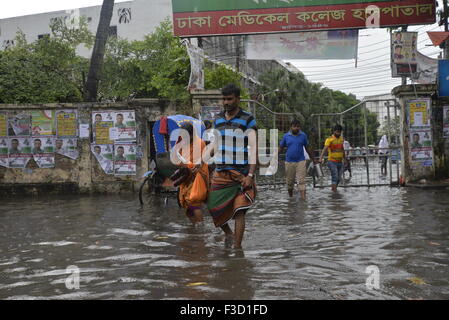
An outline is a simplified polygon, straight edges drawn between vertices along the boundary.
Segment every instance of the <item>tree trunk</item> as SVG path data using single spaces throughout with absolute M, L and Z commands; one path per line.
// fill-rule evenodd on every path
M 85 84 L 84 97 L 86 101 L 91 102 L 95 102 L 97 99 L 99 75 L 102 65 L 104 58 L 106 43 L 109 35 L 110 23 L 112 18 L 114 6 L 114 0 L 104 0 L 102 6 L 100 15 L 100 19 L 97 31 L 95 43 L 92 54 L 88 76 Z

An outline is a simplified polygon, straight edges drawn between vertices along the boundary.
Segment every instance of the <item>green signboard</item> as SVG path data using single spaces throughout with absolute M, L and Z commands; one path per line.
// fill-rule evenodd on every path
M 233 10 L 254 9 L 282 8 L 295 7 L 320 6 L 329 6 L 347 4 L 365 4 L 370 3 L 396 1 L 394 0 L 315 0 L 172 0 L 173 6 L 173 12 L 177 13 L 184 12 L 189 12 Z

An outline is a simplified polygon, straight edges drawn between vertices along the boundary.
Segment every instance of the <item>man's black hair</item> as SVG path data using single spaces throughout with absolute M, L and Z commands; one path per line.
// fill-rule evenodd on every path
M 193 137 L 194 128 L 192 123 L 190 122 L 185 122 L 181 124 L 180 128 L 186 130 L 189 134 L 190 137 Z
M 211 127 L 212 127 L 212 122 L 208 120 L 204 120 L 203 122 L 206 128 Z
M 333 129 L 335 131 L 342 131 L 343 129 L 343 128 L 340 124 L 336 124 Z
M 124 150 L 124 147 L 120 146 L 117 148 L 117 150 L 120 149 Z
M 300 126 L 300 121 L 296 119 L 293 119 L 291 122 L 291 126 Z
M 234 94 L 236 98 L 237 97 L 240 97 L 241 91 L 239 87 L 232 83 L 231 83 L 222 88 L 222 95 L 227 96 Z

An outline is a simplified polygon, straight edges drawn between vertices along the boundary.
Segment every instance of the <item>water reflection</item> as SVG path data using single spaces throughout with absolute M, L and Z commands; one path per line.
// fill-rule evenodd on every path
M 30 299 L 37 298 L 54 299 L 236 299 L 392 299 L 449 298 L 448 274 L 449 198 L 446 191 L 427 191 L 407 189 L 375 188 L 341 189 L 335 194 L 327 189 L 309 190 L 307 201 L 289 197 L 285 188 L 260 189 L 256 207 L 248 213 L 243 251 L 231 249 L 224 241 L 220 231 L 214 228 L 210 217 L 206 216 L 203 225 L 192 226 L 178 206 L 174 197 L 151 198 L 146 206 L 141 207 L 135 197 L 126 196 L 78 197 L 72 196 L 32 199 L 3 199 L 0 215 L 0 299 Z M 66 268 L 71 265 L 79 266 L 81 274 L 81 289 L 73 292 L 65 287 Z M 380 268 L 381 289 L 372 291 L 366 288 L 366 268 L 372 264 Z M 427 285 L 412 283 L 412 278 L 422 279 Z

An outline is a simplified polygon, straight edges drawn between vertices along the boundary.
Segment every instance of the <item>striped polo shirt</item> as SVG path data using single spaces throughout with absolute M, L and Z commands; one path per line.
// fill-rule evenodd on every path
M 216 171 L 232 170 L 236 170 L 244 174 L 247 174 L 249 170 L 248 153 L 248 136 L 244 134 L 247 129 L 256 129 L 256 122 L 253 116 L 240 108 L 239 112 L 231 120 L 226 120 L 225 113 L 224 111 L 217 115 L 214 121 L 214 128 L 220 132 L 221 138 L 218 142 L 218 153 L 215 157 Z

